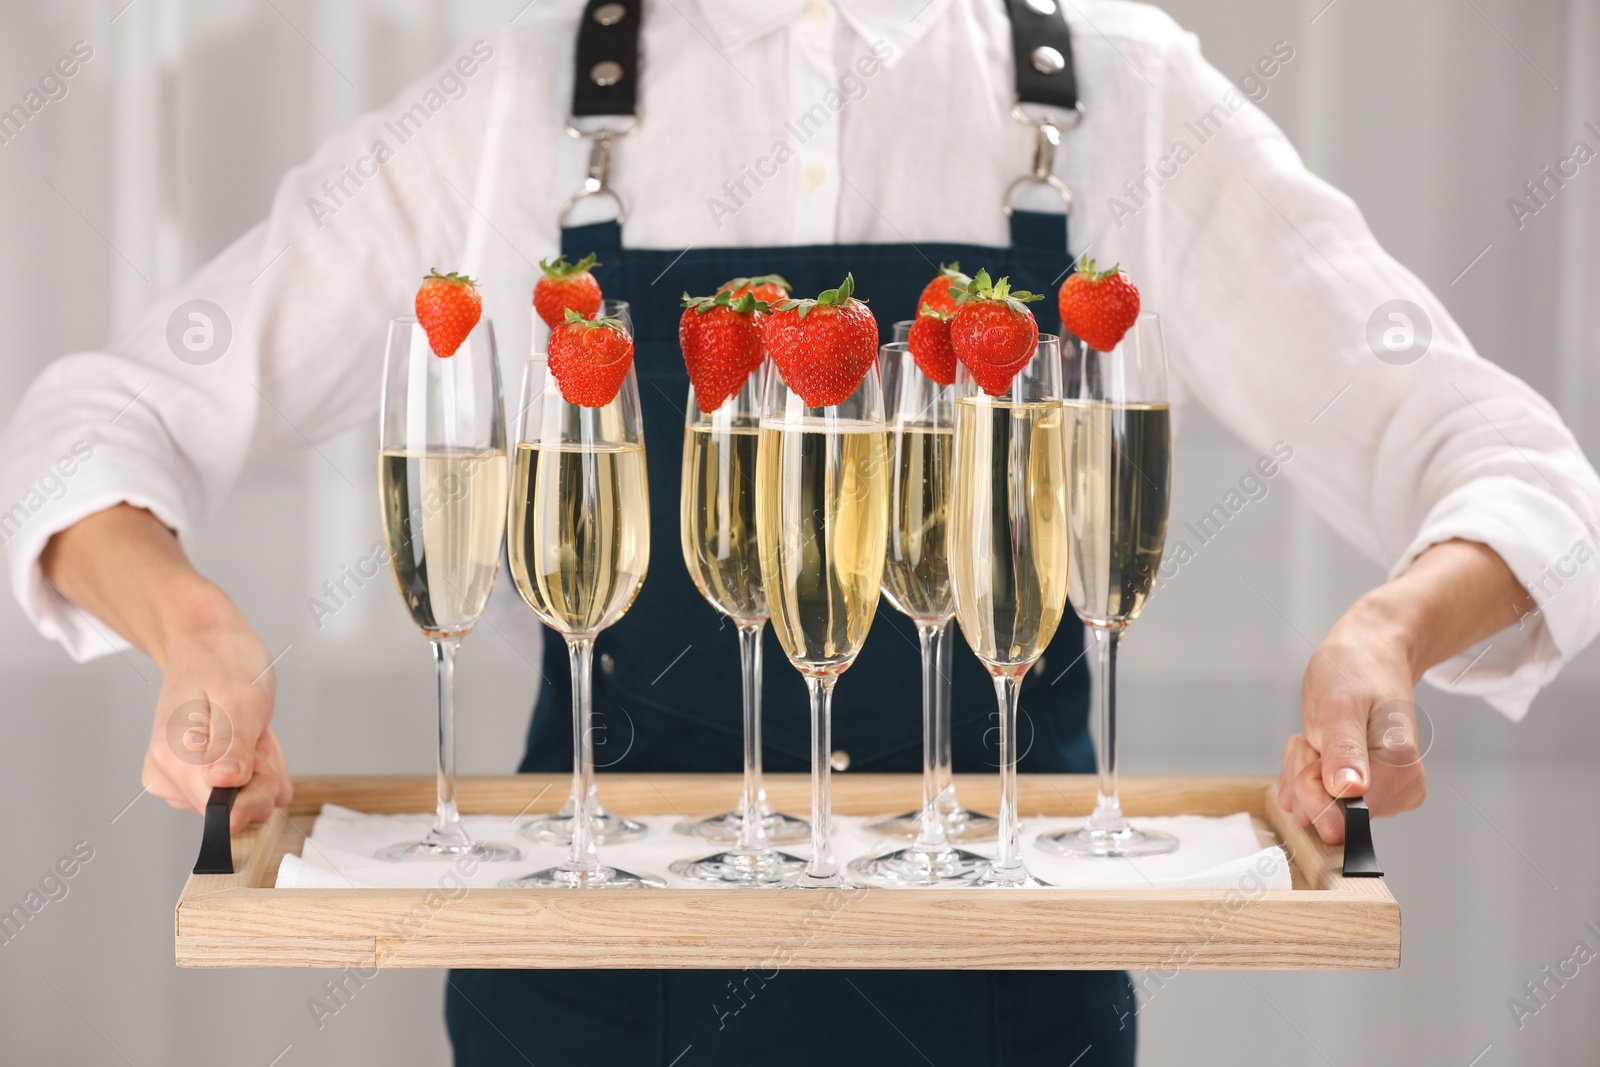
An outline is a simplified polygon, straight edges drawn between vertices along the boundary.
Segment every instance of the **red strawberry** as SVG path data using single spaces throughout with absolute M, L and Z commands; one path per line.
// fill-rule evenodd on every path
M 441 275 L 435 268 L 425 278 L 415 297 L 414 306 L 417 319 L 422 326 L 436 355 L 447 358 L 454 354 L 481 318 L 481 298 L 472 280 L 463 274 L 453 273 Z
M 987 394 L 997 396 L 1005 392 L 1016 374 L 1036 354 L 1038 335 L 1037 323 L 1025 304 L 1043 298 L 1036 294 L 1010 290 L 1007 278 L 992 283 L 986 271 L 980 270 L 960 296 L 950 324 L 951 341 L 956 354 Z
M 840 404 L 856 390 L 875 361 L 879 344 L 876 320 L 864 303 L 853 298 L 853 276 L 848 275 L 837 289 L 824 291 L 814 300 L 787 300 L 774 308 L 765 325 L 765 347 L 787 386 L 801 397 L 808 407 L 825 407 Z
M 938 311 L 949 313 L 954 311 L 956 304 L 955 298 L 951 293 L 952 288 L 963 289 L 970 284 L 972 279 L 960 271 L 958 262 L 947 265 L 941 264 L 940 275 L 926 285 L 918 301 L 919 315 L 930 307 Z
M 565 310 L 576 310 L 585 319 L 593 318 L 599 312 L 602 300 L 601 289 L 589 270 L 596 265 L 596 255 L 590 254 L 575 264 L 569 264 L 563 255 L 552 261 L 540 261 L 541 275 L 533 290 L 533 305 L 540 318 L 553 330 L 563 323 Z
M 748 288 L 736 300 L 726 287 L 713 297 L 694 298 L 684 293 L 684 310 L 680 319 L 679 339 L 698 405 L 703 412 L 714 411 L 738 391 L 763 358 L 762 322 L 766 305 L 754 297 Z
M 1140 294 L 1127 274 L 1114 267 L 1097 273 L 1094 260 L 1088 260 L 1060 286 L 1058 298 L 1063 327 L 1079 338 L 1092 349 L 1104 352 L 1113 350 L 1136 320 L 1140 309 Z
M 955 381 L 957 358 L 951 341 L 950 314 L 925 304 L 910 330 L 908 340 L 909 349 L 918 367 L 929 379 L 942 386 L 952 385 Z
M 784 278 L 776 273 L 747 278 L 736 278 L 723 283 L 719 288 L 719 292 L 728 291 L 736 299 L 749 292 L 757 300 L 773 305 L 788 299 L 790 283 Z
M 563 322 L 553 330 L 548 349 L 548 365 L 559 386 L 562 395 L 568 402 L 590 408 L 604 407 L 617 396 L 633 360 L 633 341 L 617 319 L 585 319 L 579 312 L 568 309 Z

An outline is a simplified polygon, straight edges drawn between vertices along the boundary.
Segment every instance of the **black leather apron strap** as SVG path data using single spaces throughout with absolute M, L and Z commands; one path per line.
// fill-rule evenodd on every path
M 1030 103 L 1074 110 L 1079 103 L 1072 53 L 1070 32 L 1055 0 L 1005 0 L 1011 20 L 1015 63 L 1015 90 L 1018 103 Z
M 588 0 L 580 24 L 577 41 L 571 115 L 575 117 L 636 115 L 639 60 L 638 42 L 643 0 Z

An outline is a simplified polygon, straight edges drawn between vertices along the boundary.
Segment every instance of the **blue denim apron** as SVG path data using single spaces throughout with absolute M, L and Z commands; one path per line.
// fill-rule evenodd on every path
M 933 1062 L 967 1067 L 1047 1064 L 1132 1065 L 1134 1044 L 1130 984 L 1124 972 L 785 971 L 763 983 L 740 971 L 455 971 L 450 975 L 446 1014 L 458 1065 L 573 1062 L 667 1067 L 691 1046 L 680 1067 L 728 1063 L 782 1065 Z M 894 320 L 912 317 L 920 291 L 942 262 L 1010 277 L 1014 286 L 1050 295 L 1069 264 L 1065 215 L 1014 213 L 1009 248 L 943 243 L 696 249 L 685 252 L 625 249 L 614 221 L 565 229 L 561 244 L 568 259 L 598 253 L 597 278 L 608 297 L 631 302 L 651 493 L 651 568 L 634 607 L 597 639 L 594 702 L 597 766 L 615 772 L 730 772 L 742 766 L 740 673 L 735 630 L 699 595 L 682 563 L 678 532 L 680 469 L 688 379 L 677 341 L 680 293 L 709 294 L 729 278 L 776 272 L 786 277 L 796 295 L 813 295 L 854 273 L 857 296 L 869 301 L 885 340 Z M 882 604 L 860 656 L 838 684 L 833 703 L 834 749 L 848 755 L 849 772 L 921 772 L 920 663 L 916 626 Z M 1063 624 L 1022 691 L 1019 734 L 1023 773 L 1093 772 L 1095 763 L 1087 729 L 1088 680 L 1080 626 Z M 765 768 L 775 772 L 809 772 L 809 716 L 805 687 L 767 627 L 764 638 L 763 736 Z M 991 679 L 957 632 L 952 710 L 954 770 L 983 773 L 996 769 L 996 699 Z M 551 632 L 545 641 L 544 679 L 529 731 L 522 772 L 571 771 L 570 673 L 563 641 Z M 1033 306 L 1042 332 L 1059 331 L 1056 301 L 1051 297 Z M 977 809 L 993 807 L 994 799 L 967 792 L 962 798 Z

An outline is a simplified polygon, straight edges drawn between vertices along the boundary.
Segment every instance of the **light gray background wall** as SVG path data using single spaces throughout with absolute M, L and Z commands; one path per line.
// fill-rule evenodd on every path
M 101 342 L 264 213 L 277 177 L 325 136 L 435 63 L 515 16 L 525 0 L 112 0 L 52 4 L 0 3 L 0 98 L 18 95 L 78 38 L 93 44 L 96 58 L 14 143 L 0 146 L 0 418 L 49 358 Z M 1355 197 L 1380 239 L 1441 296 L 1485 354 L 1552 396 L 1593 457 L 1600 376 L 1596 232 L 1600 171 L 1591 166 L 1519 232 L 1504 203 L 1600 116 L 1600 5 L 1591 0 L 1167 1 L 1224 73 L 1236 74 L 1282 38 L 1298 52 L 1263 104 L 1315 170 Z M 1600 740 L 1595 704 L 1600 651 L 1588 650 L 1515 727 L 1478 702 L 1420 693 L 1436 727 L 1426 808 L 1377 830 L 1405 920 L 1404 966 L 1383 974 L 1184 974 L 1164 987 L 1141 1014 L 1144 1063 L 1547 1065 L 1600 1059 L 1600 968 L 1592 964 L 1519 1032 L 1505 1001 L 1600 922 L 1600 822 L 1594 804 Z M 197 842 L 198 820 L 136 796 L 157 671 L 138 654 L 76 667 L 32 632 L 7 598 L 0 610 L 0 903 L 10 906 L 77 840 L 91 841 L 96 857 L 12 944 L 0 946 L 0 1060 L 10 1063 L 298 1064 L 446 1062 L 439 973 L 387 971 L 319 1033 L 305 1004 L 327 976 L 318 972 L 181 972 L 172 967 L 172 907 Z M 1298 717 L 1299 676 L 1313 641 L 1381 571 L 1346 547 L 1280 483 L 1158 595 L 1125 647 L 1126 767 L 1136 771 L 1270 772 Z M 426 771 L 430 765 L 430 665 L 396 598 L 376 586 L 316 633 L 303 601 L 377 535 L 376 513 L 313 453 L 287 457 L 244 488 L 202 540 L 197 562 L 230 590 L 282 658 L 277 723 L 298 772 Z M 496 773 L 514 767 L 533 671 L 487 635 L 470 643 L 461 676 L 463 770 Z M 1175 516 L 1192 516 L 1218 499 L 1254 457 L 1199 412 L 1183 428 Z M 364 490 L 370 477 L 371 426 L 321 447 Z

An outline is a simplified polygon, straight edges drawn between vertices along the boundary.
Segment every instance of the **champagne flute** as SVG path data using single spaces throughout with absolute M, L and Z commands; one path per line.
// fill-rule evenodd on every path
M 741 657 L 744 749 L 743 791 L 737 811 L 687 824 L 687 832 L 704 834 L 710 841 L 731 831 L 734 847 L 709 857 L 676 861 L 668 868 L 678 876 L 719 885 L 756 886 L 778 884 L 804 867 L 803 861 L 769 847 L 776 831 L 795 841 L 809 835 L 809 826 L 802 820 L 770 811 L 762 780 L 760 702 L 762 633 L 767 621 L 767 602 L 761 576 L 755 509 L 755 478 L 764 365 L 751 373 L 739 390 L 711 412 L 701 410 L 691 385 L 688 398 L 681 484 L 680 533 L 685 563 L 697 588 L 711 605 L 736 623 Z
M 950 846 L 939 807 L 937 709 L 941 689 L 939 652 L 954 614 L 947 550 L 951 461 L 954 448 L 954 386 L 941 386 L 921 372 L 905 342 L 882 345 L 880 357 L 884 388 L 889 472 L 889 523 L 883 590 L 890 603 L 917 624 L 922 664 L 923 766 L 923 803 L 917 814 L 918 832 L 911 846 L 882 855 L 858 857 L 848 867 L 859 882 L 886 887 L 923 886 L 955 887 L 978 879 L 987 867 L 985 858 Z
M 1082 828 L 1038 837 L 1039 847 L 1073 856 L 1125 857 L 1154 855 L 1176 850 L 1179 841 L 1170 834 L 1133 828 L 1122 812 L 1119 798 L 1116 711 L 1117 650 L 1123 630 L 1138 616 L 1151 591 L 1163 552 L 1168 520 L 1171 473 L 1172 431 L 1163 336 L 1159 316 L 1144 312 L 1113 351 L 1101 353 L 1079 343 L 1071 346 L 1064 364 L 1068 449 L 1071 562 L 1069 596 L 1095 647 L 1095 717 L 1099 726 L 1097 807 Z
M 688 570 L 700 591 L 714 607 L 740 623 L 746 768 L 745 791 L 753 790 L 765 845 L 807 841 L 811 829 L 805 820 L 772 810 L 763 784 L 761 743 L 762 631 L 767 619 L 765 593 L 761 583 L 754 511 L 755 459 L 763 384 L 771 366 L 765 362 L 751 374 L 739 391 L 713 413 L 700 410 L 691 386 L 687 409 L 680 519 L 682 545 Z M 674 832 L 728 845 L 744 842 L 745 820 L 743 802 L 737 810 L 702 819 L 677 823 Z M 745 631 L 752 623 L 755 629 L 746 638 Z
M 831 840 L 831 697 L 838 677 L 852 664 L 866 638 L 876 612 L 882 580 L 887 528 L 887 477 L 882 393 L 877 366 L 873 364 L 853 393 L 838 405 L 812 408 L 775 373 L 767 375 L 758 442 L 756 508 L 762 579 L 775 632 L 789 660 L 802 673 L 810 695 L 812 756 L 811 855 L 804 870 L 788 884 L 803 888 L 831 888 L 847 884 L 834 863 Z
M 935 653 L 935 673 L 937 684 L 934 700 L 933 729 L 933 768 L 938 797 L 938 808 L 945 838 L 953 842 L 969 842 L 990 840 L 996 836 L 997 821 L 993 818 L 964 808 L 956 795 L 953 776 L 951 714 L 955 628 L 946 625 L 940 632 Z M 922 834 L 922 807 L 913 811 L 880 819 L 865 826 L 864 831 L 880 836 L 915 839 Z M 893 322 L 893 345 L 907 345 L 914 319 Z M 886 363 L 881 357 L 880 362 L 888 392 Z
M 483 613 L 498 571 L 507 487 L 504 413 L 494 335 L 490 319 L 482 318 L 450 358 L 437 357 L 422 326 L 413 317 L 391 320 L 387 341 L 380 413 L 379 487 L 386 546 L 400 592 L 415 622 L 430 641 L 435 659 L 438 696 L 437 800 L 435 821 L 425 839 L 387 847 L 376 855 L 385 860 L 417 860 L 468 856 L 481 860 L 518 860 L 521 852 L 509 846 L 473 841 L 461 824 L 456 800 L 454 670 L 459 645 Z
M 627 613 L 644 581 L 649 557 L 649 514 L 642 418 L 635 375 L 631 366 L 616 397 L 602 408 L 583 407 L 566 401 L 542 353 L 526 361 L 508 524 L 510 571 L 520 593 L 541 620 L 565 638 L 572 670 L 574 775 L 569 859 L 558 866 L 501 883 L 508 887 L 567 888 L 640 888 L 665 886 L 658 877 L 630 873 L 599 862 L 592 808 L 595 793 L 591 736 L 592 661 L 595 636 Z
M 644 824 L 610 812 L 601 804 L 595 784 L 591 781 L 589 798 L 591 831 L 598 843 L 605 844 L 637 839 L 645 835 L 648 829 Z M 577 806 L 577 793 L 572 793 L 557 812 L 532 820 L 521 829 L 522 836 L 544 844 L 569 845 L 572 839 L 572 818 Z M 629 335 L 633 334 L 630 303 L 606 298 L 601 304 L 597 317 L 616 319 Z M 542 356 L 547 350 L 550 331 L 536 313 L 533 317 L 534 332 L 533 351 L 535 356 Z M 583 738 L 591 766 L 594 762 L 592 730 Z
M 957 370 L 949 543 L 950 569 L 957 618 L 968 643 L 992 675 L 998 698 L 1001 789 L 998 854 L 976 887 L 1044 886 L 1028 872 L 1021 857 L 1017 803 L 1017 713 L 1023 679 L 1053 637 L 1066 607 L 1068 574 L 1067 497 L 1059 341 L 1054 336 L 1040 335 L 1036 351 L 1001 396 L 987 396 L 962 365 Z

